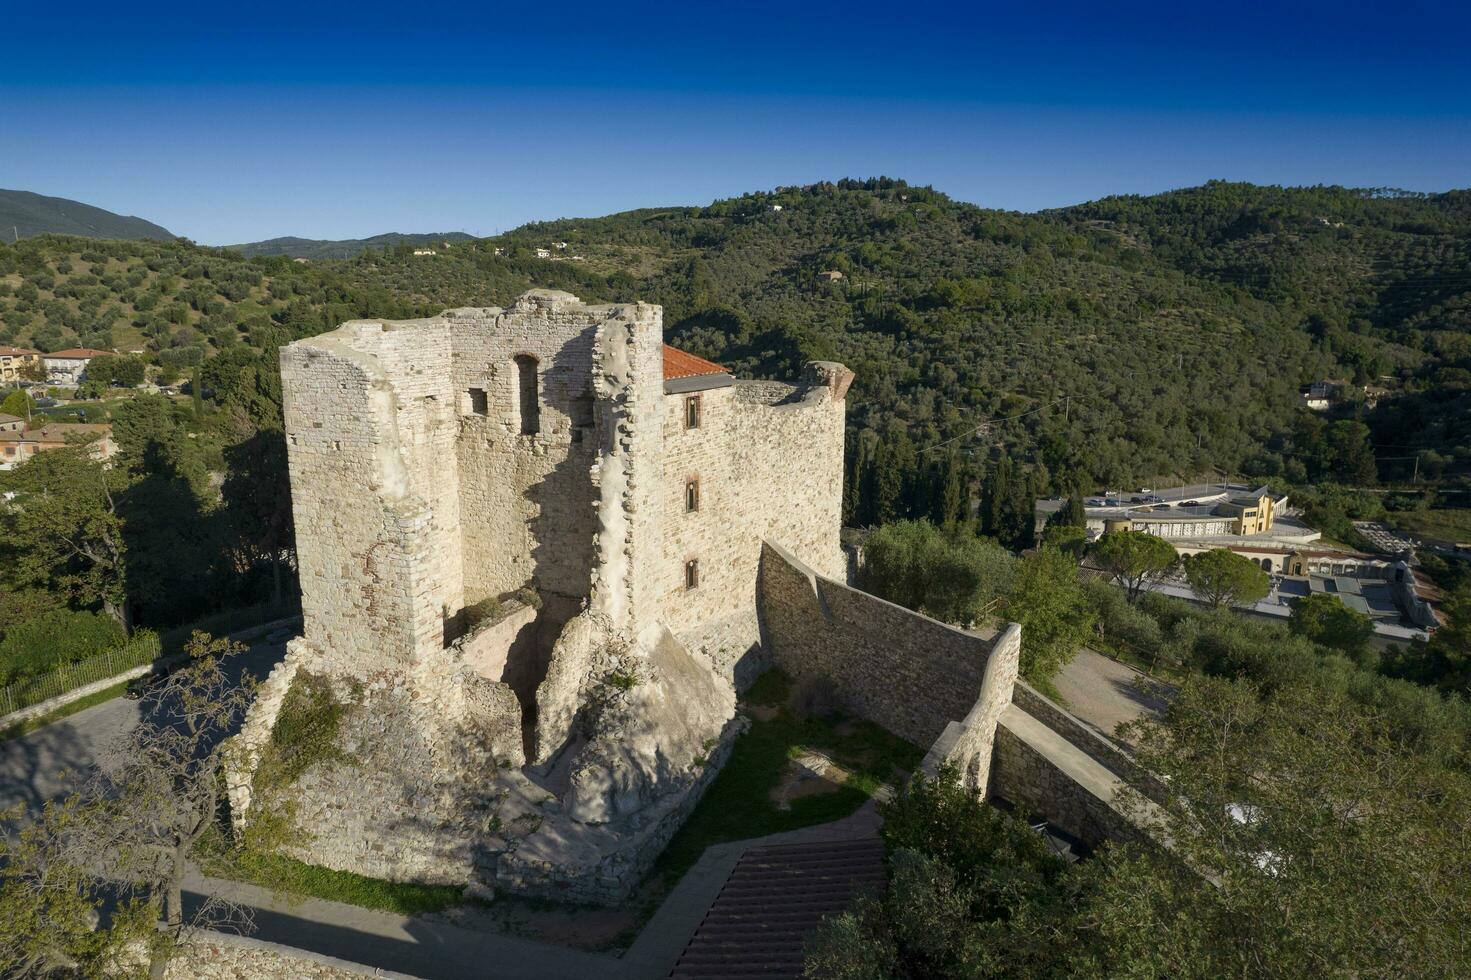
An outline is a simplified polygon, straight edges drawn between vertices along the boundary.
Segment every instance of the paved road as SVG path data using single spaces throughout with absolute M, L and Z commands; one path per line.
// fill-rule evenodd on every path
M 1165 702 L 1155 694 L 1141 692 L 1136 683 L 1141 679 L 1148 680 L 1140 671 L 1083 647 L 1053 680 L 1072 714 L 1112 737 L 1118 725 L 1148 715 L 1159 717 L 1165 708 Z
M 117 698 L 90 708 L 24 736 L 0 743 L 0 810 L 19 803 L 29 807 L 37 807 L 68 792 L 83 780 L 103 748 L 132 729 L 139 717 L 139 702 L 125 698 Z M 234 659 L 235 669 L 248 671 L 261 680 L 285 654 L 284 639 L 273 642 L 262 640 Z

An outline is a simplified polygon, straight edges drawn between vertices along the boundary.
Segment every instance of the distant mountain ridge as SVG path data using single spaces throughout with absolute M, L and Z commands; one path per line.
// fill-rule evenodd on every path
M 138 217 L 120 215 L 94 206 L 63 198 L 46 196 L 27 191 L 0 189 L 0 239 L 10 240 L 53 234 L 103 239 L 148 239 L 170 241 L 176 237 L 167 229 Z
M 418 234 L 387 233 L 363 239 L 349 240 L 319 240 L 288 236 L 258 242 L 227 246 L 230 250 L 241 253 L 247 257 L 281 255 L 313 259 L 342 259 L 356 257 L 369 248 L 382 249 L 398 245 L 422 246 L 440 242 L 454 243 L 475 240 L 474 236 L 461 232 Z

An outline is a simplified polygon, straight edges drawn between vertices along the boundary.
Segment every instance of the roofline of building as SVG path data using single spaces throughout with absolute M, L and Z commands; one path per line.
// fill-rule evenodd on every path
M 676 394 L 691 393 L 725 387 L 733 385 L 737 379 L 729 373 L 722 372 L 668 379 L 663 382 L 665 394 Z

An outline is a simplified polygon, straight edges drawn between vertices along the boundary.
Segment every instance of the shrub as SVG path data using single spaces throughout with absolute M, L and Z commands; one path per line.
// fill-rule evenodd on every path
M 865 541 L 864 586 L 876 595 L 946 622 L 968 624 L 984 617 L 992 600 L 1008 591 L 1014 560 L 997 544 L 965 534 L 948 535 L 927 521 L 903 521 L 883 526 Z
M 47 612 L 11 628 L 0 643 L 0 683 L 8 683 L 19 678 L 40 674 L 120 646 L 126 641 L 126 634 L 115 620 L 99 613 L 60 609 Z
M 347 758 L 338 745 L 338 734 L 348 706 L 337 698 L 327 678 L 299 670 L 286 694 L 271 733 L 271 740 L 261 758 L 255 777 L 257 786 L 284 786 L 292 784 L 310 767 L 320 762 Z

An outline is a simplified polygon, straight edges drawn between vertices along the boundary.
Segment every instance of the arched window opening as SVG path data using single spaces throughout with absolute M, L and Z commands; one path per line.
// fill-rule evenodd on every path
M 537 434 L 539 430 L 539 398 L 537 376 L 537 361 L 533 356 L 523 354 L 515 357 L 518 404 L 518 412 L 520 420 L 520 433 L 529 435 Z

